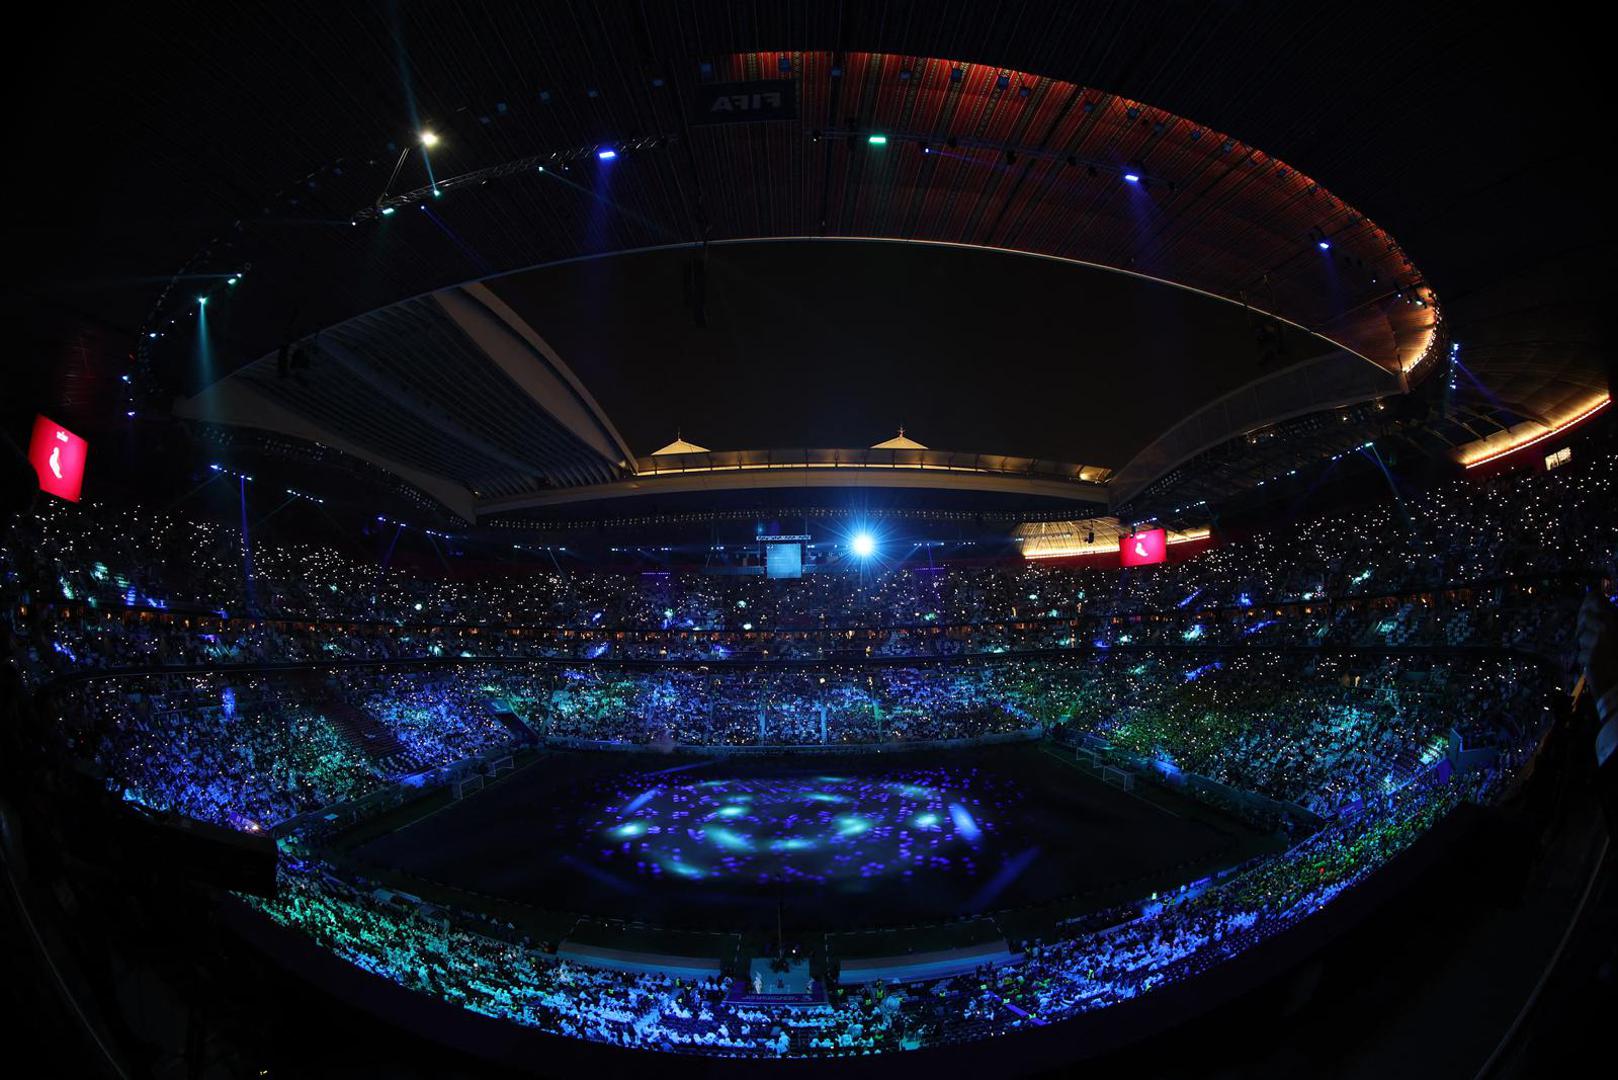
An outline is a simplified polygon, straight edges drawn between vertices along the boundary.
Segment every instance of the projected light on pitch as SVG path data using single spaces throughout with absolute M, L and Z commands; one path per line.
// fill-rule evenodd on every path
M 936 768 L 878 773 L 868 777 L 817 777 L 805 775 L 745 775 L 655 787 L 633 782 L 602 802 L 590 836 L 615 841 L 610 849 L 591 847 L 597 860 L 620 865 L 628 859 L 639 874 L 757 882 L 825 883 L 886 876 L 919 874 L 973 877 L 981 870 L 974 857 L 994 851 L 991 835 L 996 826 L 981 815 L 999 817 L 1021 796 L 1017 789 L 970 771 Z M 708 854 L 693 867 L 692 854 Z
M 813 850 L 816 846 L 815 840 L 799 837 L 790 837 L 774 841 L 770 844 L 770 850 L 776 852 L 792 852 Z
M 718 846 L 728 851 L 741 852 L 750 852 L 754 849 L 750 839 L 729 829 L 719 828 L 712 828 L 705 831 L 705 837 Z
M 634 813 L 641 809 L 657 795 L 658 789 L 655 788 L 642 793 L 638 796 L 625 807 L 624 813 Z
M 949 807 L 950 816 L 958 835 L 971 842 L 977 841 L 982 835 L 982 830 L 973 816 L 965 806 L 959 803 L 952 803 Z
M 859 817 L 850 815 L 838 819 L 837 826 L 837 835 L 844 837 L 850 837 L 859 835 L 869 830 L 871 826 L 869 822 Z

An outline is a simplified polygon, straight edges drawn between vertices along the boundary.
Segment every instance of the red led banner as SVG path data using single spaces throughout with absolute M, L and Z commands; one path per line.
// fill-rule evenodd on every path
M 1166 530 L 1159 528 L 1136 533 L 1120 538 L 1120 553 L 1123 566 L 1136 566 L 1160 563 L 1166 560 Z
M 88 445 L 86 441 L 42 415 L 38 415 L 34 425 L 28 458 L 37 473 L 41 490 L 65 500 L 75 502 L 79 501 Z

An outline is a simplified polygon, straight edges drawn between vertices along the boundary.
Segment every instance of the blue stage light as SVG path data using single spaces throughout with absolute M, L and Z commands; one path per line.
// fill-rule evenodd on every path
M 1332 245 L 1328 240 L 1322 239 L 1317 242 L 1317 246 L 1321 251 L 1329 250 Z
M 616 149 L 609 147 L 603 147 L 596 152 L 599 160 L 606 161 L 614 160 L 617 156 Z
M 864 559 L 870 558 L 876 552 L 876 540 L 869 532 L 862 531 L 854 536 L 851 543 L 852 552 L 859 558 Z
M 1139 174 L 1131 172 L 1127 172 L 1123 174 L 1123 178 L 1126 182 L 1133 183 L 1138 183 L 1141 179 Z

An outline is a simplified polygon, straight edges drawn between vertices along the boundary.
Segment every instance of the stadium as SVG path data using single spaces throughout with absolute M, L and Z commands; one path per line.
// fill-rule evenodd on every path
M 199 5 L 183 0 L 98 17 L 52 11 L 14 66 L 28 200 L 13 222 L 17 347 L 7 362 L 0 545 L 0 829 L 9 1017 L 40 1074 L 115 1077 L 720 1075 L 1543 1076 L 1605 1060 L 1618 945 L 1611 830 L 1618 821 L 1618 436 L 1594 40 L 1491 12 L 1225 4 L 618 2 Z

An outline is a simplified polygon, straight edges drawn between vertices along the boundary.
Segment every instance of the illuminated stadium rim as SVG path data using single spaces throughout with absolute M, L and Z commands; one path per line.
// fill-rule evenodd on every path
M 1604 394 L 1592 405 L 1588 405 L 1571 417 L 1550 426 L 1543 432 L 1525 434 L 1509 441 L 1507 446 L 1497 449 L 1489 449 L 1490 440 L 1486 439 L 1472 445 L 1488 451 L 1485 455 L 1468 461 L 1462 456 L 1462 464 L 1465 469 L 1471 469 L 1506 457 L 1568 432 L 1613 404 L 1610 394 Z
M 1062 547 L 1058 542 L 1061 536 L 1028 536 L 1022 552 L 1024 558 L 1030 561 L 1100 555 L 1118 555 L 1120 542 L 1132 533 L 1126 530 L 1113 537 L 1106 543 L 1085 544 L 1081 543 Z M 1168 530 L 1165 545 L 1171 547 L 1182 544 L 1209 540 L 1212 535 L 1211 527 L 1204 526 L 1186 530 Z M 1053 542 L 1041 547 L 1028 541 L 1048 540 Z

